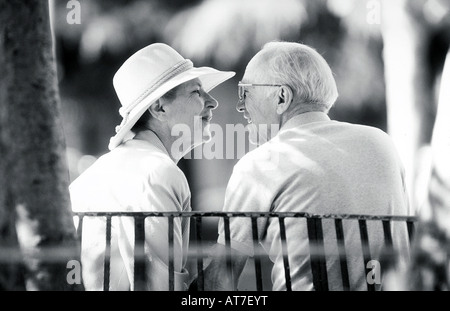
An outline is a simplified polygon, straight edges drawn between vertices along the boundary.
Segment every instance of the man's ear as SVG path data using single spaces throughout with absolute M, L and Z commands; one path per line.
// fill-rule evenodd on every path
M 161 99 L 159 99 L 152 104 L 151 104 L 148 110 L 153 118 L 157 119 L 161 121 L 165 120 L 166 116 L 166 115 Z
M 286 111 L 287 111 L 289 107 L 293 100 L 293 93 L 292 89 L 288 86 L 286 85 L 282 85 L 284 86 L 281 86 L 278 92 L 278 102 L 276 110 L 277 114 L 281 115 L 282 114 Z

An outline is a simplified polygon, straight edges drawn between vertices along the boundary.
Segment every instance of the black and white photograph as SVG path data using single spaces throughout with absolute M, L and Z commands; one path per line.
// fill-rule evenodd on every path
M 272 310 L 299 297 L 300 292 L 433 292 L 450 290 L 450 0 L 4 0 L 0 0 L 0 292 L 147 292 L 152 301 L 174 309 Z

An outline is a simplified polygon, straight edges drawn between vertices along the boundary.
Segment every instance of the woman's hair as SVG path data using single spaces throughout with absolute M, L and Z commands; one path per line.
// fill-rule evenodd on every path
M 144 130 L 148 129 L 148 125 L 147 127 L 148 122 L 151 118 L 151 114 L 150 113 L 147 109 L 138 120 L 131 129 L 132 133 L 137 133 Z M 167 100 L 171 100 L 175 98 L 176 96 L 177 90 L 179 86 L 176 86 L 164 94 L 161 98 Z
M 302 106 L 309 105 L 312 111 L 317 110 L 327 112 L 335 102 L 338 96 L 337 86 L 331 69 L 326 61 L 315 49 L 303 44 L 292 42 L 268 42 L 258 54 L 258 81 L 264 81 L 264 83 L 281 84 L 287 85 L 294 91 L 294 101 Z

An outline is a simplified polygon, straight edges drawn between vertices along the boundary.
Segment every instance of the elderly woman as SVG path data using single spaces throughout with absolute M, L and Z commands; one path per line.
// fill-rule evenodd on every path
M 74 212 L 179 212 L 191 210 L 190 191 L 185 175 L 177 166 L 178 161 L 192 149 L 210 139 L 209 125 L 213 111 L 219 103 L 207 92 L 233 76 L 235 72 L 224 72 L 208 67 L 195 68 L 190 60 L 185 59 L 172 48 L 164 44 L 156 43 L 139 50 L 124 63 L 114 76 L 113 83 L 122 107 L 119 111 L 123 119 L 109 145 L 110 152 L 101 157 L 69 186 Z M 105 220 L 100 217 L 84 217 L 82 232 L 82 275 L 86 290 L 134 290 L 134 252 L 135 240 L 134 221 L 132 217 L 113 217 L 111 225 L 110 263 L 109 288 L 104 285 L 103 265 L 106 247 L 105 236 Z M 169 290 L 169 261 L 173 260 L 175 290 L 187 290 L 188 273 L 185 268 L 189 238 L 189 219 L 185 217 L 175 217 L 173 225 L 173 258 L 169 258 L 168 220 L 161 217 L 147 217 L 145 221 L 145 237 L 146 283 L 143 287 L 148 290 Z M 180 132 L 173 129 L 182 125 L 185 130 Z M 174 137 L 173 132 L 181 134 Z M 199 132 L 204 135 L 193 135 Z

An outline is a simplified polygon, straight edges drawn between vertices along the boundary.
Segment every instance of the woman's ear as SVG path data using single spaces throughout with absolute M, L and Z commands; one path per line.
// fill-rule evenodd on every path
M 286 111 L 287 111 L 289 107 L 293 100 L 293 93 L 292 89 L 288 86 L 287 85 L 283 85 L 279 88 L 278 95 L 278 102 L 276 110 L 277 114 L 281 115 L 282 114 Z
M 148 110 L 153 118 L 157 119 L 161 121 L 165 120 L 166 116 L 165 110 L 164 109 L 163 104 L 161 99 L 159 99 L 152 104 L 151 104 Z

